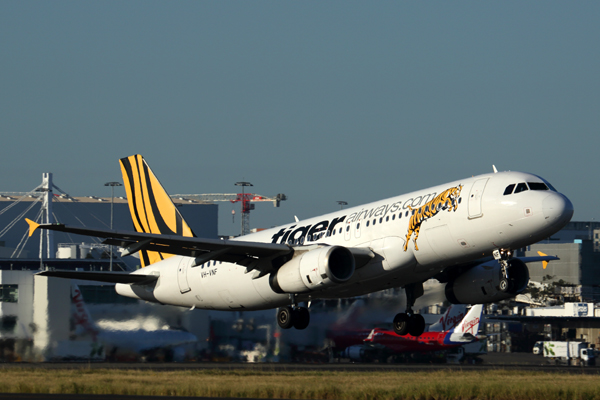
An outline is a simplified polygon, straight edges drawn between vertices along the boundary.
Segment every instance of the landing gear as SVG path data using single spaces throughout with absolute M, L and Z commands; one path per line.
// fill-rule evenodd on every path
M 307 328 L 310 322 L 310 313 L 306 307 L 300 307 L 296 304 L 294 295 L 289 295 L 292 302 L 291 306 L 282 307 L 278 309 L 277 314 L 277 321 L 279 326 L 283 329 L 289 329 L 293 326 L 295 329 L 302 330 Z
M 414 306 L 415 300 L 423 294 L 423 287 L 421 282 L 417 284 L 410 284 L 405 286 L 405 290 L 407 299 L 407 308 L 405 313 L 400 313 L 396 315 L 393 322 L 393 326 L 395 333 L 402 336 L 409 334 L 413 336 L 419 336 L 424 332 L 425 326 L 425 319 L 419 314 L 413 314 L 412 307 Z
M 498 289 L 503 292 L 509 292 L 511 289 L 511 282 L 509 278 L 508 272 L 509 266 L 508 260 L 512 257 L 512 251 L 504 249 L 500 249 L 498 250 L 494 250 L 493 253 L 494 258 L 498 261 L 501 267 L 501 275 L 499 283 Z
M 277 314 L 277 321 L 279 326 L 283 329 L 288 329 L 292 327 L 294 322 L 293 313 L 294 315 L 294 310 L 289 306 L 285 306 L 287 307 L 282 307 L 278 309 Z

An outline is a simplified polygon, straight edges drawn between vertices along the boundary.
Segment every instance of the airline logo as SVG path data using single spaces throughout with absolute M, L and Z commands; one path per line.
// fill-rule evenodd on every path
M 89 315 L 85 307 L 83 299 L 81 292 L 78 288 L 73 288 L 73 297 L 72 301 L 75 306 L 74 321 L 76 325 L 80 325 L 84 330 L 92 335 L 94 341 L 96 340 L 96 336 L 98 332 L 95 330 L 93 325 L 89 318 Z
M 418 236 L 418 230 L 422 222 L 436 214 L 441 210 L 455 211 L 460 203 L 460 195 L 462 184 L 444 191 L 439 195 L 435 192 L 410 198 L 405 201 L 398 201 L 359 211 L 329 220 L 324 220 L 312 225 L 299 226 L 295 225 L 281 229 L 271 237 L 273 243 L 280 243 L 299 244 L 317 240 L 325 235 L 330 235 L 338 224 L 344 224 L 345 229 L 349 229 L 349 224 L 373 218 L 382 218 L 390 214 L 406 211 L 406 216 L 412 213 L 409 226 L 408 240 L 416 228 L 415 236 Z
M 464 333 L 469 333 L 475 336 L 479 332 L 477 332 L 480 321 L 480 317 L 476 317 L 466 322 L 463 324 L 462 331 Z
M 418 251 L 417 241 L 422 223 L 434 216 L 439 212 L 445 210 L 452 211 L 456 211 L 461 201 L 461 197 L 460 196 L 463 185 L 460 185 L 446 190 L 427 203 L 415 210 L 412 206 L 407 207 L 413 212 L 410 219 L 408 231 L 405 242 L 404 251 L 407 251 L 409 240 L 414 232 L 414 242 L 415 250 Z
M 466 314 L 464 311 L 456 315 L 452 315 L 451 311 L 452 307 L 451 305 L 446 313 L 440 318 L 439 322 L 442 326 L 442 331 L 446 331 L 455 327 L 462 321 Z

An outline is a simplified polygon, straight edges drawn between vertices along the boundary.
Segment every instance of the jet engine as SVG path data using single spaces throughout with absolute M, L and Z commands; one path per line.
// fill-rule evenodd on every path
M 529 281 L 529 274 L 528 269 L 524 262 L 518 259 L 512 259 L 507 261 L 509 265 L 508 270 L 508 282 L 502 275 L 501 266 L 498 261 L 481 264 L 466 271 L 461 274 L 447 283 L 445 289 L 446 298 L 453 304 L 479 304 L 495 302 L 513 297 L 525 290 Z
M 354 345 L 345 349 L 342 353 L 342 357 L 348 358 L 352 361 L 359 362 L 365 362 L 371 360 L 370 348 L 366 346 L 362 345 Z
M 328 246 L 307 251 L 299 254 L 283 265 L 277 272 L 270 275 L 270 284 L 272 289 L 278 293 L 301 293 L 323 289 L 338 284 L 347 282 L 352 276 L 355 270 L 355 260 L 353 255 L 347 248 L 340 246 Z

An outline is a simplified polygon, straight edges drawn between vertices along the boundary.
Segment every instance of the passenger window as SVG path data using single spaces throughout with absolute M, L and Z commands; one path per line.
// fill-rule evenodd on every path
M 367 228 L 369 226 L 369 222 L 371 221 L 367 221 L 366 224 Z
M 543 191 L 545 190 L 549 190 L 548 186 L 545 183 L 541 182 L 529 182 L 527 183 L 531 191 L 532 190 L 539 190 Z
M 380 218 L 379 221 L 380 225 L 382 223 L 383 219 L 384 218 Z
M 513 190 L 515 186 L 515 184 L 510 184 L 512 185 L 507 186 L 504 192 L 504 195 L 508 195 L 512 194 Z
M 376 219 L 375 219 L 372 221 L 373 225 L 377 224 L 376 223 Z
M 386 217 L 386 222 L 389 222 L 389 216 Z
M 339 228 L 339 232 L 341 235 L 342 231 L 342 228 Z
M 395 216 L 396 217 L 394 213 L 392 216 L 392 220 L 395 220 Z
M 516 188 L 514 192 L 515 194 L 518 193 L 529 190 L 526 183 L 519 183 Z

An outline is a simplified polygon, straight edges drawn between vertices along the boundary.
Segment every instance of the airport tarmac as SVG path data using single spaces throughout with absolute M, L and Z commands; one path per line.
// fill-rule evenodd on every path
M 506 369 L 586 373 L 593 374 L 600 374 L 600 366 L 575 366 L 557 365 L 542 356 L 529 353 L 489 353 L 481 356 L 483 362 L 478 364 L 415 363 L 358 363 L 345 361 L 326 363 L 251 363 L 229 362 L 212 362 L 132 363 L 83 362 L 77 363 L 8 363 L 0 364 L 0 368 L 80 369 L 92 369 L 145 370 L 162 371 L 185 370 L 218 369 L 226 370 L 249 369 L 275 371 L 312 371 L 316 370 L 337 371 L 412 370 L 459 369 L 463 370 L 480 369 Z

